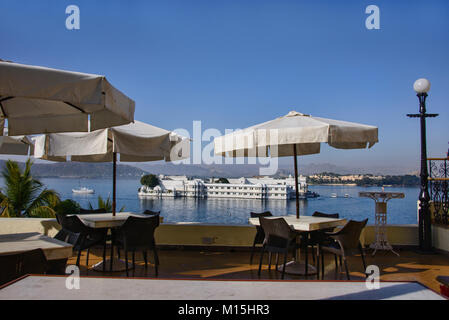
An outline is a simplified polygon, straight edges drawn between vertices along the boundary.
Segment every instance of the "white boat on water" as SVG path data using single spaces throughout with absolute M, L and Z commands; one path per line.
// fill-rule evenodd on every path
M 76 189 L 72 189 L 72 192 L 78 194 L 94 194 L 96 190 L 85 187 L 80 187 Z
M 350 195 L 349 194 L 345 194 L 344 197 L 346 198 L 350 198 Z
M 337 198 L 337 194 L 335 193 L 331 193 L 331 196 L 329 197 L 333 198 Z

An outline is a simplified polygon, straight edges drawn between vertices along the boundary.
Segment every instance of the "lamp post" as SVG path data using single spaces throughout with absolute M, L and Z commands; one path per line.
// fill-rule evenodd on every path
M 426 113 L 426 103 L 427 93 L 430 89 L 430 82 L 426 79 L 419 79 L 415 81 L 414 86 L 413 86 L 419 100 L 419 114 L 407 114 L 408 117 L 415 118 L 420 118 L 421 140 L 421 159 L 420 182 L 421 187 L 419 197 L 420 204 L 419 205 L 418 219 L 419 227 L 419 248 L 424 251 L 429 251 L 432 249 L 431 228 L 431 220 L 429 204 L 430 198 L 428 187 L 427 149 L 426 144 L 426 117 L 435 117 L 439 114 L 430 114 Z

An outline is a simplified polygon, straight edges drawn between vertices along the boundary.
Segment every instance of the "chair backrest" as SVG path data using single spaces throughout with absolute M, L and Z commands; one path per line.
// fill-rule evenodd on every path
M 57 217 L 58 221 L 62 227 L 64 229 L 68 231 L 77 234 L 75 233 L 80 233 L 87 232 L 87 228 L 78 216 L 74 215 L 67 216 L 63 215 L 57 214 Z
M 339 218 L 339 213 L 329 214 L 316 211 L 315 211 L 312 216 L 314 217 L 331 218 Z
M 143 213 L 147 215 L 159 215 L 160 213 L 160 211 L 156 211 L 148 210 L 148 209 L 143 212 Z
M 102 208 L 98 209 L 86 209 L 80 208 L 80 214 L 98 214 L 107 213 L 106 209 Z
M 264 241 L 267 246 L 271 246 L 285 248 L 293 238 L 293 232 L 291 228 L 286 221 L 282 218 L 271 218 L 259 217 L 260 226 L 261 226 L 265 234 L 265 239 Z
M 360 236 L 367 223 L 368 219 L 361 221 L 357 221 L 351 220 L 344 225 L 342 229 L 338 232 L 338 236 L 333 237 L 339 240 L 345 251 L 354 250 L 358 249 L 360 242 Z
M 124 238 L 125 243 L 125 247 L 151 246 L 155 244 L 154 241 L 154 235 L 155 229 L 159 226 L 160 222 L 160 218 L 158 214 L 143 218 L 137 217 L 132 216 L 128 217 L 124 224 L 120 228 L 120 232 Z
M 254 212 L 250 212 L 250 216 L 251 218 L 268 217 L 273 216 L 271 212 L 269 211 L 264 211 L 266 212 L 258 213 Z
M 59 240 L 73 245 L 74 246 L 77 244 L 80 237 L 80 233 L 74 233 L 70 231 L 65 229 L 61 229 L 53 238 Z

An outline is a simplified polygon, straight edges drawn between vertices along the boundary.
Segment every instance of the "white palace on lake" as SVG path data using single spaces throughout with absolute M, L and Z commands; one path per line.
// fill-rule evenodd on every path
M 185 176 L 171 176 L 159 175 L 159 185 L 154 188 L 150 188 L 146 186 L 140 187 L 138 193 L 139 197 L 184 197 L 207 198 L 226 198 L 263 199 L 289 199 L 295 197 L 295 179 L 291 175 L 287 178 L 279 179 L 268 177 L 250 178 L 228 179 L 229 183 L 218 183 L 215 178 L 208 181 L 200 179 L 189 179 Z M 299 176 L 298 181 L 300 198 L 317 197 L 318 195 L 308 190 L 307 182 L 305 176 Z

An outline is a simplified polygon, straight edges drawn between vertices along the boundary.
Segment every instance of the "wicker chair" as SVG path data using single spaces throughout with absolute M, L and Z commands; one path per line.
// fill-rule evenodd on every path
M 60 239 L 64 237 L 67 240 L 61 240 L 72 244 L 75 251 L 78 251 L 76 265 L 79 266 L 81 254 L 82 250 L 87 250 L 86 262 L 86 266 L 88 266 L 90 248 L 99 245 L 103 245 L 103 261 L 106 261 L 106 244 L 108 228 L 92 228 L 87 226 L 81 221 L 79 217 L 75 215 L 69 216 L 59 215 L 58 213 L 57 218 L 62 227 L 62 233 L 56 236 Z M 105 265 L 103 262 L 103 270 L 105 270 Z
M 126 221 L 116 232 L 114 243 L 118 249 L 123 249 L 125 253 L 125 261 L 128 266 L 128 252 L 132 252 L 132 257 L 133 267 L 135 270 L 135 252 L 140 250 L 143 254 L 146 269 L 148 264 L 147 255 L 147 251 L 153 250 L 155 265 L 155 274 L 158 275 L 158 271 L 159 261 L 154 235 L 156 229 L 160 223 L 160 218 L 158 214 L 143 218 L 140 218 L 132 216 L 128 217 Z M 128 268 L 125 275 L 129 276 Z
M 251 255 L 250 260 L 250 264 L 254 263 L 253 262 L 253 259 L 257 244 L 263 244 L 263 242 L 265 238 L 265 234 L 261 226 L 256 226 L 256 234 L 253 242 Z M 268 217 L 273 215 L 270 211 L 266 211 L 261 213 L 252 212 L 251 211 L 250 216 L 251 218 Z
M 259 217 L 260 225 L 265 233 L 265 237 L 263 243 L 258 272 L 259 278 L 260 276 L 263 258 L 265 251 L 269 252 L 269 265 L 268 269 L 271 270 L 271 253 L 284 254 L 284 261 L 282 273 L 282 279 L 284 279 L 286 262 L 289 250 L 295 251 L 298 247 L 296 240 L 298 233 L 288 225 L 284 218 L 271 218 Z M 276 268 L 278 267 L 279 257 L 277 255 L 276 264 Z
M 351 220 L 341 229 L 335 232 L 325 233 L 335 242 L 325 245 L 319 245 L 318 253 L 321 257 L 322 279 L 324 278 L 324 252 L 328 252 L 334 254 L 336 269 L 336 277 L 337 275 L 338 265 L 337 256 L 340 256 L 340 268 L 342 264 L 341 259 L 343 257 L 347 278 L 350 281 L 350 277 L 346 259 L 348 256 L 352 256 L 360 254 L 363 262 L 364 274 L 366 269 L 366 265 L 364 253 L 360 240 L 360 236 L 367 223 L 368 219 L 361 221 L 355 221 Z
M 312 250 L 312 258 L 314 263 L 316 263 L 317 271 L 317 279 L 319 279 L 319 262 L 316 258 L 317 252 L 315 248 L 316 247 L 321 244 L 325 244 L 334 241 L 325 233 L 334 231 L 334 228 L 328 228 L 305 233 L 303 235 L 308 237 L 307 241 L 302 242 L 307 244 L 304 249 L 305 249 L 306 265 L 308 262 L 308 250 L 310 246 Z M 312 214 L 312 217 L 331 218 L 339 219 L 339 214 L 337 213 L 333 214 L 329 214 L 316 211 Z

